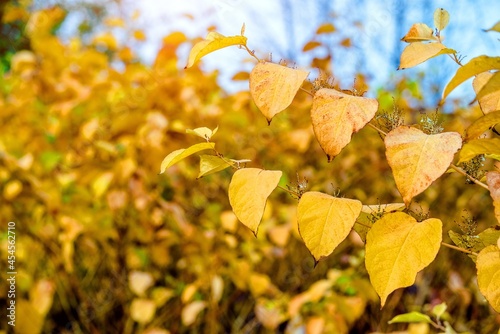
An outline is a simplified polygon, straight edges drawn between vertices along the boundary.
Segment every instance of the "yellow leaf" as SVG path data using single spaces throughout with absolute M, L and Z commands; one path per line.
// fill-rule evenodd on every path
M 389 165 L 391 166 L 397 187 L 402 196 L 405 203 L 408 206 L 412 198 L 425 190 L 431 183 L 444 174 L 453 159 L 455 152 L 459 150 L 462 144 L 462 140 L 460 134 L 452 132 L 430 135 L 426 134 L 420 130 L 409 126 L 401 126 L 388 133 L 385 139 L 386 154 Z
M 146 324 L 150 322 L 153 318 L 156 311 L 156 305 L 154 301 L 149 299 L 135 298 L 132 302 L 130 306 L 130 315 L 133 320 L 137 322 L 142 324 Z
M 201 128 L 191 129 L 186 129 L 186 133 L 195 135 L 206 140 L 210 140 L 213 135 L 217 132 L 218 128 L 217 126 L 214 130 L 212 130 L 206 127 L 199 127 Z
M 97 198 L 101 196 L 106 192 L 114 177 L 114 173 L 112 172 L 106 172 L 101 174 L 98 178 L 96 178 L 92 184 L 92 190 L 94 194 Z
M 354 96 L 343 93 L 333 89 L 322 88 L 315 93 L 311 110 L 311 116 L 314 133 L 321 147 L 326 154 L 329 162 L 350 142 L 352 134 L 358 131 L 366 125 L 374 116 L 378 108 L 378 102 L 376 99 Z
M 143 41 L 147 38 L 146 37 L 145 33 L 141 30 L 135 30 L 133 33 L 134 40 L 135 39 L 139 41 Z
M 15 331 L 11 332 L 16 333 L 37 334 L 42 333 L 42 329 L 44 324 L 44 316 L 38 312 L 34 306 L 29 302 L 23 299 L 18 298 L 15 304 L 14 319 L 10 318 L 8 313 L 6 316 L 10 321 L 15 319 Z M 18 321 L 21 319 L 29 319 L 29 321 Z
M 268 230 L 268 235 L 270 240 L 275 244 L 280 247 L 285 247 L 288 242 L 291 232 L 291 226 L 289 225 L 279 225 L 273 227 Z
M 434 35 L 433 36 L 433 31 L 430 27 L 423 23 L 415 23 L 401 40 L 408 43 L 418 42 L 425 41 L 434 40 L 436 39 Z
M 234 45 L 246 45 L 247 38 L 243 36 L 229 36 L 227 37 L 219 33 L 212 31 L 207 35 L 206 39 L 195 44 L 191 50 L 189 55 L 188 62 L 185 68 L 189 68 L 200 59 L 204 56 L 210 53 L 223 48 Z
M 193 302 L 189 304 L 184 307 L 181 314 L 182 322 L 184 326 L 189 326 L 193 324 L 196 319 L 196 318 L 201 311 L 207 306 L 205 301 L 193 301 Z
M 270 279 L 268 275 L 257 273 L 251 273 L 249 277 L 249 281 L 248 284 L 251 292 L 254 297 L 257 297 L 262 295 L 269 289 L 272 284 Z
M 231 78 L 231 80 L 238 81 L 245 81 L 249 80 L 249 73 L 245 71 L 241 71 L 237 73 Z
M 129 287 L 132 292 L 139 296 L 144 296 L 147 289 L 153 285 L 154 281 L 153 277 L 150 273 L 137 271 L 132 271 L 129 275 Z
M 256 168 L 244 168 L 236 171 L 233 176 L 229 186 L 229 200 L 233 211 L 240 221 L 252 231 L 256 236 L 257 234 L 259 225 L 262 218 L 268 197 L 277 186 L 282 175 L 282 171 L 268 171 Z
M 22 192 L 23 186 L 22 182 L 18 180 L 9 180 L 4 186 L 3 193 L 3 197 L 8 201 L 15 199 L 18 195 Z
M 471 59 L 468 63 L 464 65 L 459 68 L 454 76 L 445 88 L 443 95 L 443 100 L 459 85 L 471 77 L 490 70 L 500 70 L 500 57 L 491 57 L 483 55 Z
M 474 121 L 474 123 L 467 128 L 466 132 L 465 141 L 477 138 L 481 135 L 487 130 L 496 124 L 500 122 L 500 109 L 499 111 L 495 111 L 487 114 Z
M 439 8 L 435 10 L 434 15 L 434 24 L 437 30 L 440 31 L 442 30 L 448 25 L 450 16 L 448 12 L 444 9 L 443 8 Z
M 317 41 L 309 41 L 309 42 L 305 44 L 302 50 L 304 52 L 314 49 L 322 45 L 323 44 Z
M 488 32 L 489 31 L 493 31 L 500 32 L 500 21 L 499 21 L 490 28 L 484 31 Z
M 221 158 L 217 156 L 211 155 L 200 155 L 200 171 L 197 177 L 198 178 L 221 171 L 231 166 L 231 164 Z
M 483 139 L 478 139 L 470 140 L 469 142 L 465 143 L 459 155 L 459 163 L 461 163 L 469 160 L 480 154 L 493 155 L 500 155 L 500 139 L 496 138 L 487 138 Z
M 306 246 L 314 257 L 316 262 L 331 254 L 336 247 L 347 237 L 361 211 L 362 203 L 357 200 L 342 198 L 336 198 L 326 194 L 318 192 L 306 192 L 301 197 L 298 205 L 297 216 L 300 235 L 304 241 Z
M 488 80 L 477 94 L 477 98 L 478 100 L 492 94 L 500 94 L 500 72 L 495 72 L 495 74 L 494 72 L 489 80 Z
M 186 149 L 180 149 L 172 152 L 165 157 L 161 164 L 160 174 L 164 173 L 166 169 L 178 162 L 191 155 L 200 151 L 209 149 L 213 149 L 216 143 L 200 143 L 191 146 Z
M 118 17 L 112 17 L 105 19 L 104 24 L 110 27 L 125 27 L 125 23 L 124 20 Z
M 294 97 L 309 73 L 302 70 L 290 68 L 276 64 L 267 62 L 260 62 L 251 70 L 249 82 L 252 98 L 259 109 L 266 118 L 269 124 L 275 115 L 288 107 L 291 103 Z
M 419 223 L 412 217 L 405 213 L 397 212 L 387 214 L 375 223 L 367 235 L 365 264 L 373 286 L 381 298 L 381 306 L 383 307 L 389 294 L 399 288 L 410 286 L 415 282 L 416 274 L 431 263 L 437 255 L 442 239 L 442 222 L 438 219 L 431 218 Z
M 55 290 L 55 283 L 51 281 L 46 279 L 42 279 L 33 286 L 30 291 L 30 301 L 34 309 L 41 315 L 45 316 L 51 308 L 53 302 L 53 298 Z
M 212 278 L 211 283 L 212 300 L 216 302 L 219 302 L 222 296 L 224 287 L 224 282 L 221 276 L 217 275 L 216 275 Z
M 367 205 L 362 206 L 361 212 L 368 214 L 379 213 L 384 213 L 396 211 L 404 208 L 406 204 L 402 203 L 390 203 L 388 204 Z
M 415 42 L 407 46 L 403 51 L 400 58 L 400 64 L 397 70 L 401 70 L 413 67 L 426 61 L 431 58 L 444 54 L 456 53 L 456 51 L 447 48 L 443 44 L 439 43 L 431 43 Z
M 323 34 L 335 32 L 335 30 L 336 30 L 334 25 L 330 23 L 327 23 L 323 24 L 317 29 L 316 34 Z
M 500 313 L 500 249 L 495 245 L 490 245 L 482 250 L 478 255 L 476 263 L 478 284 L 480 291 L 486 298 L 495 311 Z
M 495 208 L 495 215 L 499 225 L 500 223 L 500 172 L 495 171 L 491 171 L 486 174 L 486 178 L 491 197 L 492 197 L 494 206 Z
M 486 114 L 496 110 L 500 110 L 500 91 L 496 91 L 488 94 L 484 93 L 484 94 L 481 98 L 477 98 L 482 111 Z M 476 94 L 478 94 L 490 79 L 493 75 L 493 73 L 488 72 L 484 72 L 479 74 L 474 78 L 473 83 L 473 87 Z

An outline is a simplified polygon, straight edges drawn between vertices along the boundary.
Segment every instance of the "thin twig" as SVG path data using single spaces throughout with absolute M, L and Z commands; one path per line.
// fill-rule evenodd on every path
M 254 57 L 258 62 L 262 61 L 255 55 L 255 52 L 249 49 L 246 45 L 242 45 L 251 56 Z
M 376 126 L 371 123 L 367 123 L 367 125 L 371 127 L 381 134 L 385 136 L 387 136 L 387 133 L 380 129 Z
M 455 165 L 451 164 L 450 167 L 459 173 L 465 176 L 470 180 L 476 184 L 484 188 L 489 191 L 489 189 L 487 185 L 480 181 L 474 178 L 468 174 L 462 169 L 459 167 Z
M 455 246 L 444 242 L 441 243 L 441 244 L 446 247 L 462 252 L 468 254 L 477 256 L 478 254 L 478 253 L 470 251 L 466 249 Z
M 301 87 L 300 88 L 301 90 L 313 97 L 314 97 L 314 94 L 311 92 Z

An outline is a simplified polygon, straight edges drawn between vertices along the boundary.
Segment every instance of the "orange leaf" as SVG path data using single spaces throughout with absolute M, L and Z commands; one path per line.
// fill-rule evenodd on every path
M 434 35 L 433 36 L 433 31 L 430 27 L 423 23 L 415 23 L 401 40 L 408 43 L 425 41 L 434 40 L 436 39 Z
M 309 41 L 309 42 L 305 44 L 302 51 L 305 52 L 316 48 L 322 45 L 322 43 L 315 41 Z
M 335 30 L 336 30 L 334 25 L 330 23 L 327 23 L 323 24 L 317 29 L 316 34 L 323 34 L 335 32 Z
M 314 97 L 311 112 L 312 123 L 315 135 L 321 147 L 326 154 L 329 162 L 350 142 L 352 134 L 358 131 L 366 125 L 374 116 L 378 108 L 378 102 L 376 99 L 353 96 L 331 89 L 324 88 L 317 91 Z
M 429 135 L 416 128 L 405 126 L 401 126 L 388 133 L 385 139 L 386 151 L 387 160 L 392 169 L 396 184 L 399 191 L 403 197 L 404 202 L 408 206 L 412 198 L 425 190 L 431 183 L 444 174 L 452 161 L 455 153 L 461 148 L 462 142 L 460 134 L 453 132 Z
M 305 71 L 291 68 L 272 63 L 264 62 L 259 62 L 253 69 L 250 74 L 250 91 L 253 99 L 259 109 L 266 118 L 269 124 L 275 115 L 288 107 L 291 103 L 294 97 L 309 73 Z
M 500 223 L 500 172 L 495 171 L 491 171 L 486 174 L 486 178 L 491 197 L 492 197 L 494 206 L 495 208 L 495 215 L 499 225 Z

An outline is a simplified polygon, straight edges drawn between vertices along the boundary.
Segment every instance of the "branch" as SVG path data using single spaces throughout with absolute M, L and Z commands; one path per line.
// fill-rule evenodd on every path
M 466 249 L 455 246 L 444 242 L 441 243 L 441 244 L 446 247 L 462 252 L 468 254 L 477 256 L 478 254 L 478 253 L 470 251 Z
M 457 166 L 453 164 L 451 164 L 450 167 L 459 173 L 465 176 L 473 182 L 478 185 L 484 188 L 489 191 L 489 189 L 487 185 L 480 181 L 474 178 L 465 172 L 464 170 Z

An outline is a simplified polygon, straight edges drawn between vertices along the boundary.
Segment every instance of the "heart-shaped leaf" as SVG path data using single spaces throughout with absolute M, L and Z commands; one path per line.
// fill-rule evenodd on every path
M 405 213 L 396 212 L 387 214 L 375 223 L 367 235 L 365 263 L 371 282 L 381 299 L 381 306 L 383 307 L 389 294 L 396 289 L 412 285 L 418 272 L 430 264 L 436 258 L 442 239 L 442 222 L 438 219 L 431 218 L 419 223 L 412 217 Z
M 361 211 L 362 203 L 357 200 L 342 198 L 338 198 L 319 192 L 306 192 L 301 197 L 298 205 L 297 212 L 299 232 L 307 247 L 317 262 L 323 258 L 331 254 L 336 247 L 347 237 Z
M 268 197 L 277 186 L 282 175 L 282 171 L 268 171 L 256 168 L 244 168 L 236 171 L 233 176 L 229 186 L 229 200 L 233 211 L 240 221 L 252 231 L 256 236 L 262 218 Z
M 352 134 L 358 131 L 366 125 L 374 116 L 378 109 L 378 102 L 376 99 L 354 96 L 343 93 L 333 89 L 322 88 L 315 93 L 311 110 L 311 115 L 312 123 L 315 135 L 321 147 L 326 154 L 329 162 L 350 142 Z
M 495 215 L 499 225 L 500 223 L 500 172 L 495 171 L 491 171 L 486 174 L 486 178 L 491 197 L 492 197 L 495 210 Z
M 266 118 L 269 124 L 275 115 L 288 107 L 292 102 L 294 97 L 309 73 L 302 70 L 290 68 L 276 64 L 267 62 L 259 62 L 253 69 L 250 74 L 250 91 L 253 99 L 259 109 Z
M 420 130 L 409 126 L 401 126 L 388 133 L 385 139 L 386 153 L 387 159 L 393 173 L 397 187 L 402 196 L 405 203 L 408 206 L 412 198 L 425 190 L 434 181 L 446 172 L 453 159 L 455 152 L 459 150 L 462 144 L 462 139 L 459 133 L 452 132 L 430 135 L 426 134 Z

